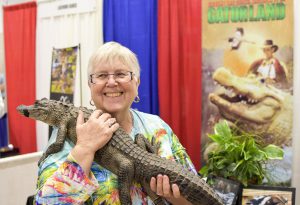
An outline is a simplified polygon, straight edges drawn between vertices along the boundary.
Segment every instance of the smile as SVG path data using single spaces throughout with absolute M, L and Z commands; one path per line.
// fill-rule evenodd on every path
M 124 93 L 122 92 L 115 92 L 111 93 L 104 93 L 105 96 L 110 97 L 118 97 L 122 95 Z

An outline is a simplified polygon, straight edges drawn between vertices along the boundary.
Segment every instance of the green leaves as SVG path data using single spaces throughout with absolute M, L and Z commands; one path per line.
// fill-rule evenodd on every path
M 209 137 L 214 141 L 220 144 L 222 144 L 228 140 L 231 140 L 232 136 L 231 130 L 229 126 L 228 125 L 227 121 L 222 121 L 221 123 L 217 123 L 214 127 L 214 130 L 215 134 L 210 136 Z
M 274 145 L 271 144 L 267 146 L 268 147 L 263 148 L 264 153 L 265 153 L 267 158 L 270 159 L 283 159 L 283 157 L 284 153 L 282 149 Z
M 249 133 L 241 132 L 231 129 L 226 121 L 221 121 L 214 126 L 214 134 L 210 134 L 209 138 L 218 145 L 216 149 L 212 151 L 208 154 L 208 163 L 200 170 L 200 174 L 206 176 L 210 174 L 227 178 L 234 178 L 242 182 L 246 187 L 249 182 L 254 182 L 260 184 L 264 178 L 265 172 L 263 165 L 267 160 L 274 159 L 283 159 L 283 150 L 275 145 L 270 145 L 263 147 L 255 140 L 257 136 Z

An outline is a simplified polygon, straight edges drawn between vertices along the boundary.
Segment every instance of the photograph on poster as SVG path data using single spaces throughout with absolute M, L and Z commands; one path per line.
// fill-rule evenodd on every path
M 248 186 L 247 188 L 243 188 L 242 197 L 242 205 L 274 205 L 295 205 L 295 188 L 287 187 L 282 187 L 262 186 Z
M 223 200 L 224 204 L 227 205 L 234 205 L 238 204 L 238 202 L 241 196 L 242 190 L 242 184 L 237 181 L 227 179 L 220 177 L 210 175 L 209 177 L 208 175 L 207 181 L 210 185 Z

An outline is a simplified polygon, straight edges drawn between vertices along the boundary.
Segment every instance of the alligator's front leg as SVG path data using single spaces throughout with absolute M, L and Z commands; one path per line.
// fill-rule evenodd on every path
M 151 145 L 150 143 L 142 134 L 138 134 L 136 135 L 135 136 L 135 143 L 141 148 L 149 152 L 154 154 L 158 154 L 158 150 L 160 146 L 160 143 L 155 143 L 155 138 L 153 137 L 151 141 Z M 140 182 L 144 190 L 151 199 L 155 205 L 164 205 L 166 204 L 164 199 L 151 190 L 149 183 L 144 180 L 143 180 Z
M 62 124 L 59 128 L 57 136 L 56 141 L 48 147 L 46 151 L 40 159 L 39 159 L 38 163 L 39 167 L 41 163 L 51 154 L 56 153 L 62 150 L 66 136 L 67 132 L 67 123 L 60 123 Z
M 118 172 L 118 179 L 119 191 L 120 201 L 122 205 L 130 205 L 131 203 L 130 188 L 133 182 L 134 174 L 134 163 L 128 159 L 123 156 L 119 157 L 117 156 L 116 158 L 120 160 L 119 162 L 120 164 Z

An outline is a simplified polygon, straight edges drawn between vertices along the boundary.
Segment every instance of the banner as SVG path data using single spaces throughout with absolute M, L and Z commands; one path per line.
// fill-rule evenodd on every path
M 39 16 L 41 18 L 46 18 L 59 16 L 77 14 L 85 13 L 90 12 L 94 12 L 96 9 L 96 0 L 89 0 L 89 4 L 88 2 L 87 4 L 85 0 L 69 0 L 61 1 L 58 0 L 54 1 L 47 1 L 39 2 L 39 11 L 40 9 Z
M 260 135 L 265 144 L 274 144 L 284 149 L 284 159 L 270 169 L 270 175 L 275 183 L 289 185 L 291 181 L 292 169 L 292 146 L 293 80 L 293 0 L 208 0 L 202 2 L 202 81 L 203 85 L 202 132 L 202 147 L 203 153 L 202 162 L 205 163 L 204 159 L 210 143 L 207 136 L 208 133 L 213 133 L 213 127 L 219 120 L 224 119 L 237 125 L 241 130 Z
M 50 95 L 50 99 L 57 100 L 69 103 L 73 103 L 74 95 L 75 78 L 77 65 L 78 45 L 74 47 L 65 48 L 59 49 L 53 49 L 52 55 L 51 78 Z

